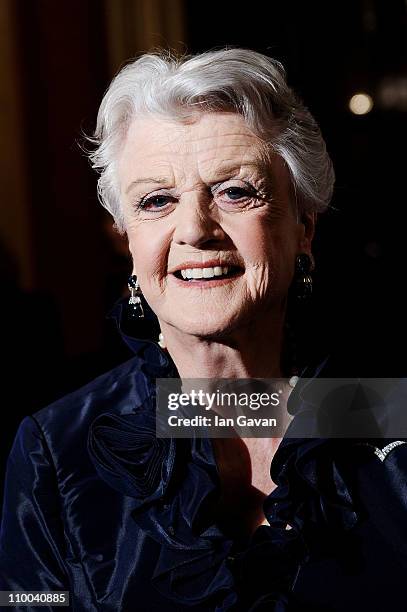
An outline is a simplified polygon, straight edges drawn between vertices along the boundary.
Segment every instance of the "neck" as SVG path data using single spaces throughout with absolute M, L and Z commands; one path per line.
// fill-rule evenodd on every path
M 186 333 L 161 321 L 161 328 L 163 332 L 168 350 L 177 368 L 181 378 L 277 378 L 282 377 L 281 366 L 281 354 L 283 338 L 283 320 L 281 316 L 274 318 L 269 313 L 258 316 L 255 320 L 231 332 L 226 337 L 203 337 Z
M 210 338 L 184 333 L 178 329 L 160 321 L 168 350 L 177 368 L 181 379 L 210 379 L 214 380 L 222 378 L 282 378 L 281 359 L 283 339 L 284 313 L 259 313 L 255 320 L 231 332 L 223 338 Z M 218 522 L 231 537 L 238 538 L 249 536 L 265 519 L 263 508 L 264 498 L 276 487 L 270 477 L 270 463 L 281 439 L 214 438 L 212 442 L 221 482 L 221 495 L 214 510 Z

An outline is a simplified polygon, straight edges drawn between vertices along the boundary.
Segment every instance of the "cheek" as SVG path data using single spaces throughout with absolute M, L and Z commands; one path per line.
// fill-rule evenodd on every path
M 294 262 L 296 251 L 295 240 L 288 238 L 292 236 L 288 228 L 268 231 L 262 226 L 257 228 L 251 228 L 255 231 L 245 234 L 240 241 L 240 250 L 245 260 L 248 273 L 248 279 L 252 289 L 257 293 L 266 294 L 271 290 L 279 293 L 286 291 L 292 280 Z
M 165 234 L 156 227 L 155 229 L 142 223 L 137 227 L 128 228 L 129 247 L 131 252 L 134 264 L 134 268 L 139 278 L 141 286 L 147 291 L 149 286 L 161 281 L 165 275 L 167 267 L 168 241 Z

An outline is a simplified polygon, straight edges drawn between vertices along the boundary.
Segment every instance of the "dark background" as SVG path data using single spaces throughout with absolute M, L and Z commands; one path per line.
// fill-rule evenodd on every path
M 402 0 L 268 1 L 235 2 L 170 0 L 72 0 L 63 3 L 50 0 L 0 0 L 1 203 L 0 239 L 2 384 L 0 473 L 21 419 L 131 356 L 105 316 L 114 301 L 126 293 L 126 278 L 131 269 L 125 242 L 112 231 L 112 221 L 96 200 L 96 178 L 79 146 L 83 132 L 92 133 L 100 100 L 111 79 L 127 59 L 158 46 L 194 53 L 227 44 L 252 48 L 281 60 L 287 69 L 289 83 L 298 92 L 320 124 L 338 176 L 332 210 L 320 217 L 315 246 L 314 299 L 304 319 L 305 353 L 315 355 L 334 348 L 338 363 L 356 365 L 359 376 L 401 376 L 405 371 L 406 170 L 407 52 L 407 4 Z M 362 117 L 351 113 L 348 104 L 352 94 L 366 91 L 374 100 L 373 110 Z

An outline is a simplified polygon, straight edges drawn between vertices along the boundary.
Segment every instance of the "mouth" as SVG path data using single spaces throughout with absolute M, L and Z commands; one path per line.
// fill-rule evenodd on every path
M 208 282 L 216 280 L 222 280 L 228 278 L 232 278 L 241 274 L 243 270 L 236 266 L 215 266 L 213 267 L 185 268 L 175 271 L 173 274 L 176 278 L 187 283 L 202 282 Z
M 173 270 L 170 274 L 175 278 L 177 283 L 183 286 L 208 287 L 218 286 L 232 281 L 236 278 L 244 274 L 244 269 L 236 265 L 220 265 L 220 261 L 211 261 L 204 264 L 191 262 L 188 262 L 176 270 Z

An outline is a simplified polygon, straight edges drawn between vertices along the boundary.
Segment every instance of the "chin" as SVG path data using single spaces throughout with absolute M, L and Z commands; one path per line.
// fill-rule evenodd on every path
M 207 312 L 202 312 L 194 316 L 191 312 L 183 316 L 183 314 L 175 319 L 168 320 L 168 323 L 184 333 L 209 339 L 224 338 L 231 334 L 235 330 L 243 326 L 247 320 L 247 313 L 240 312 L 226 313 L 224 311 L 211 314 Z

